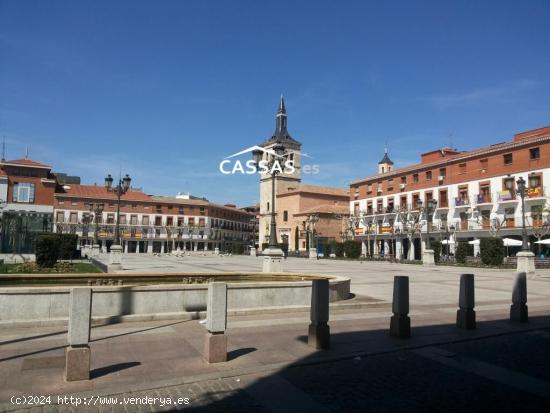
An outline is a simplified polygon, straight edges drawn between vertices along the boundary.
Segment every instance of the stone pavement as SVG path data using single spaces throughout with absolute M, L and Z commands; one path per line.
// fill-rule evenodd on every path
M 421 266 L 380 263 L 334 262 L 287 259 L 284 268 L 291 271 L 324 272 L 351 276 L 354 299 L 332 305 L 330 319 L 332 347 L 327 351 L 314 351 L 305 343 L 309 318 L 306 311 L 233 316 L 228 319 L 228 341 L 229 359 L 228 363 L 208 365 L 202 358 L 204 327 L 195 320 L 133 322 L 93 327 L 92 332 L 92 381 L 65 383 L 63 379 L 63 352 L 66 345 L 66 329 L 58 327 L 12 328 L 0 330 L 0 411 L 32 408 L 10 403 L 11 396 L 52 395 L 52 405 L 36 407 L 31 411 L 160 411 L 164 410 L 273 412 L 304 411 L 374 411 L 378 412 L 421 411 L 502 411 L 547 411 L 550 395 L 550 283 L 543 271 L 539 280 L 528 280 L 530 323 L 514 324 L 507 321 L 511 297 L 513 272 L 475 269 L 478 329 L 473 331 L 458 330 L 455 326 L 458 292 L 458 276 L 465 269 L 444 267 L 427 270 Z M 390 338 L 388 333 L 391 304 L 392 275 L 410 274 L 412 338 L 404 340 Z M 183 265 L 209 271 L 259 270 L 262 262 L 249 257 L 193 258 Z M 59 405 L 58 394 L 84 398 L 92 406 Z M 165 271 L 176 257 L 155 258 Z M 132 404 L 124 397 L 135 397 Z M 144 400 L 145 395 L 157 400 Z

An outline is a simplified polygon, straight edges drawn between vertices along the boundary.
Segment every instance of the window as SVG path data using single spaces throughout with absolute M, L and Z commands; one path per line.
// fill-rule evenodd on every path
M 540 148 L 538 147 L 534 148 L 531 148 L 529 151 L 530 160 L 536 160 L 540 158 Z
M 367 193 L 371 193 L 372 191 L 372 184 L 368 184 L 367 187 Z
M 510 154 L 504 154 L 503 157 L 503 161 L 504 165 L 509 165 L 513 163 L 513 157 L 512 153 L 508 153 Z
M 407 178 L 406 180 L 406 176 L 402 176 L 401 178 L 401 182 L 402 184 L 406 184 Z
M 107 217 L 107 223 L 110 224 L 114 224 L 114 214 L 108 214 Z
M 439 178 L 440 176 L 439 180 L 442 181 L 446 178 L 446 168 L 440 168 L 439 173 Z
M 389 179 L 387 182 L 387 186 L 388 190 L 394 189 L 393 188 L 393 179 Z
M 270 204 L 271 203 L 267 202 L 267 208 L 266 208 L 268 212 L 270 209 Z
M 459 169 L 459 174 L 465 174 L 466 172 L 466 163 L 462 163 L 458 165 Z
M 70 221 L 68 222 L 73 223 L 77 223 L 78 221 L 78 213 L 74 212 L 71 212 L 70 215 Z
M 64 222 L 64 212 L 60 212 L 58 211 L 56 215 L 56 222 L 60 223 Z
M 426 180 L 431 180 L 432 178 L 432 171 L 426 171 Z
M 183 207 L 179 207 L 179 211 L 177 212 L 181 215 L 184 215 L 184 209 Z
M 130 220 L 130 224 L 133 225 L 137 225 L 137 215 L 131 215 Z
M 205 218 L 199 218 L 199 225 L 200 227 L 204 227 L 205 225 Z
M 418 183 L 419 181 L 419 175 L 417 174 L 413 174 L 413 183 Z
M 142 225 L 149 225 L 149 217 L 148 215 L 144 215 L 142 218 Z
M 286 222 L 288 221 L 288 211 L 286 210 L 284 211 L 283 212 L 283 221 Z
M 120 215 L 120 219 L 119 220 L 120 224 L 124 224 L 122 225 L 126 224 L 126 215 L 122 214 L 124 215 Z
M 162 224 L 162 217 L 160 216 L 155 216 L 155 226 L 161 226 Z
M 480 160 L 480 165 L 481 173 L 486 173 L 488 168 L 488 159 L 486 158 Z
M 173 217 L 167 217 L 166 222 L 166 226 L 173 226 Z
M 22 183 L 15 183 L 13 190 L 13 197 L 12 195 L 13 202 L 24 203 L 34 203 L 35 191 L 35 183 L 30 183 L 24 182 Z

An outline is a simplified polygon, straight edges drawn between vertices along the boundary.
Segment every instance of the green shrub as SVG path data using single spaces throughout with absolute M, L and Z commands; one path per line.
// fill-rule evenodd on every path
M 339 242 L 335 243 L 335 253 L 336 257 L 343 257 L 344 255 L 344 245 L 342 242 Z
M 431 248 L 434 252 L 434 259 L 437 264 L 440 260 L 441 256 L 441 252 L 442 246 L 441 242 L 436 240 L 432 240 L 430 243 L 430 246 Z
M 59 238 L 54 234 L 43 234 L 35 237 L 34 241 L 35 245 L 36 264 L 40 267 L 51 268 L 56 264 L 59 257 Z
M 70 260 L 76 257 L 77 253 L 77 249 L 76 249 L 78 241 L 78 235 L 74 234 L 54 234 L 58 238 L 59 248 L 59 259 Z
M 458 242 L 458 243 L 456 247 L 455 254 L 456 262 L 464 264 L 466 261 L 466 257 L 469 256 L 473 256 L 473 245 L 469 244 L 470 243 L 463 241 Z
M 486 265 L 492 265 L 497 266 L 502 265 L 503 260 L 504 256 L 504 247 L 502 239 L 494 237 L 488 238 L 480 238 L 480 251 L 481 261 Z
M 344 242 L 343 246 L 345 254 L 347 258 L 359 258 L 361 253 L 361 243 L 357 241 L 349 240 Z

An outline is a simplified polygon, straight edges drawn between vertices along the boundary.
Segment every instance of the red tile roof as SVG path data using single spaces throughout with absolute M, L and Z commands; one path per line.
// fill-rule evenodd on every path
M 301 210 L 296 214 L 297 216 L 302 215 L 306 215 L 315 213 L 316 214 L 330 214 L 349 215 L 350 211 L 349 206 L 345 205 L 324 204 L 320 205 L 317 205 L 313 207 L 307 209 Z
M 283 192 L 276 195 L 278 196 L 299 193 L 310 193 L 317 194 L 338 196 L 345 197 L 349 197 L 349 190 L 335 187 L 328 187 L 312 185 L 300 184 L 298 187 L 290 189 L 288 192 Z
M 8 164 L 24 166 L 35 167 L 40 168 L 51 169 L 51 166 L 32 160 L 28 159 L 18 159 L 16 160 L 11 160 L 1 162 L 4 164 Z
M 79 185 L 72 184 L 61 186 L 56 192 L 56 196 L 66 196 L 80 198 L 109 199 L 116 199 L 117 197 L 116 193 L 112 191 L 108 191 L 104 186 L 94 185 Z M 152 200 L 150 196 L 141 191 L 134 190 L 130 190 L 120 198 L 127 201 L 150 201 Z

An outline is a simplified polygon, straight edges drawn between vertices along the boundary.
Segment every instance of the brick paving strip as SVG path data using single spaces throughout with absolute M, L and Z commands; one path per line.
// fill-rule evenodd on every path
M 238 368 L 196 375 L 181 379 L 172 379 L 121 387 L 117 389 L 69 393 L 71 396 L 83 398 L 118 397 L 119 402 L 122 398 L 169 397 L 173 400 L 180 398 L 189 398 L 189 405 L 181 405 L 180 409 L 206 409 L 212 411 L 251 411 L 287 412 L 292 405 L 294 411 L 326 413 L 332 410 L 321 404 L 308 394 L 281 377 L 278 373 L 290 369 L 297 369 L 316 366 L 320 371 L 327 365 L 411 351 L 410 352 L 443 365 L 449 369 L 469 372 L 512 388 L 542 397 L 550 401 L 550 382 L 539 379 L 485 362 L 463 357 L 458 361 L 453 359 L 455 354 L 439 347 L 444 345 L 476 341 L 481 342 L 497 338 L 528 334 L 545 338 L 550 341 L 550 322 L 534 326 L 521 326 L 515 330 L 486 333 L 477 332 L 475 337 L 469 335 L 448 340 L 430 340 L 430 343 L 416 344 L 406 341 L 385 350 L 352 352 L 332 355 L 317 353 L 315 357 L 304 360 Z M 0 407 L 1 411 L 14 412 L 117 411 L 160 411 L 174 409 L 174 406 L 138 406 L 128 405 L 72 407 L 68 405 L 53 405 L 21 409 L 9 403 L 2 403 Z M 209 408 L 214 402 L 218 410 Z M 51 398 L 57 401 L 57 395 Z

